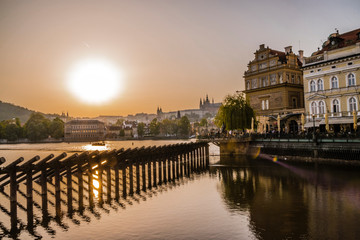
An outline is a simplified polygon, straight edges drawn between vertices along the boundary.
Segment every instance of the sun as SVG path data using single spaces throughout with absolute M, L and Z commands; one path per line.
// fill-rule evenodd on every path
M 120 92 L 122 85 L 122 75 L 119 69 L 116 68 L 112 63 L 105 60 L 99 59 L 88 59 L 80 62 L 73 66 L 69 74 L 67 81 L 67 86 L 71 93 L 84 102 L 91 104 L 102 104 L 107 102 L 116 97 Z

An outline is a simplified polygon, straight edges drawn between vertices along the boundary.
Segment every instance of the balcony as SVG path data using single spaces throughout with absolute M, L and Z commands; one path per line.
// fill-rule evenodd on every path
M 305 57 L 305 62 L 306 66 L 308 64 L 317 62 L 325 60 L 324 59 L 324 54 L 320 54 L 322 55 L 317 55 L 306 58 Z

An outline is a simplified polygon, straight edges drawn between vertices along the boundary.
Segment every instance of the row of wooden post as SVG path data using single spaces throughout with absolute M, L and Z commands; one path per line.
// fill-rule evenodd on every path
M 82 212 L 84 208 L 84 200 L 88 199 L 90 209 L 95 206 L 93 191 L 94 191 L 93 181 L 95 176 L 99 184 L 98 190 L 98 204 L 103 205 L 103 191 L 105 186 L 107 202 L 114 200 L 119 201 L 121 194 L 125 198 L 156 187 L 183 177 L 187 177 L 195 171 L 201 171 L 207 169 L 209 165 L 209 147 L 207 143 L 201 142 L 187 143 L 143 148 L 126 149 L 98 152 L 85 152 L 67 157 L 65 152 L 56 157 L 52 154 L 42 159 L 36 156 L 20 165 L 24 159 L 20 158 L 0 170 L 0 191 L 5 194 L 5 189 L 10 185 L 10 215 L 11 226 L 10 233 L 18 233 L 18 223 L 17 212 L 19 205 L 17 198 L 19 184 L 25 181 L 26 187 L 26 198 L 27 228 L 30 233 L 34 227 L 34 218 L 33 209 L 34 205 L 33 194 L 33 187 L 34 181 L 41 186 L 41 209 L 43 217 L 42 225 L 48 226 L 49 219 L 48 212 L 48 185 L 53 183 L 55 191 L 55 219 L 59 219 L 61 215 L 61 202 L 66 203 L 68 215 L 74 212 L 73 200 L 78 203 L 77 211 Z M 61 183 L 66 184 L 67 201 L 61 199 Z M 79 195 L 76 200 L 73 195 L 74 190 Z M 5 158 L 0 158 L 0 164 L 5 162 Z M 84 189 L 88 192 L 87 197 L 84 196 Z M 77 182 L 77 189 L 72 185 Z M 104 174 L 107 179 L 102 179 Z M 122 176 L 122 183 L 120 177 L 120 172 Z M 122 184 L 122 192 L 119 189 Z M 84 183 L 88 186 L 86 190 Z M 66 183 L 62 180 L 66 178 Z

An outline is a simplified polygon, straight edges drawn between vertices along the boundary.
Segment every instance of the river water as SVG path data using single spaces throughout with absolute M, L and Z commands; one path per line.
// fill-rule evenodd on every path
M 316 167 L 309 165 L 296 165 L 277 161 L 269 156 L 260 155 L 264 158 L 220 158 L 218 147 L 210 145 L 210 168 L 205 172 L 194 174 L 189 178 L 184 178 L 151 191 L 125 200 L 120 204 L 105 205 L 97 210 L 97 214 L 86 213 L 87 217 L 77 221 L 64 217 L 61 224 L 51 221 L 50 226 L 54 231 L 50 232 L 45 228 L 38 226 L 35 231 L 45 239 L 212 239 L 360 239 L 360 175 L 357 169 L 336 169 L 322 166 Z M 0 145 L 0 154 L 9 162 L 21 156 L 27 159 L 37 155 L 44 157 L 51 153 L 74 152 L 92 149 L 91 145 L 84 143 L 59 143 L 55 144 L 34 144 Z M 107 149 L 173 144 L 183 141 L 121 141 L 107 143 Z M 34 239 L 25 229 L 19 234 L 19 239 Z

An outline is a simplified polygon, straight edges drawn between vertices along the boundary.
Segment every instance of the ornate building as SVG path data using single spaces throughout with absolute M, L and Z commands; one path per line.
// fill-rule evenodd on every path
M 105 125 L 104 123 L 97 120 L 87 119 L 79 119 L 77 120 L 72 120 L 65 123 L 65 141 L 94 141 L 103 140 L 105 135 Z
M 258 119 L 258 132 L 268 131 L 273 129 L 278 130 L 277 122 L 279 115 L 281 120 L 281 130 L 288 132 L 298 132 L 301 122 L 301 115 L 304 111 L 303 86 L 302 70 L 301 70 L 303 55 L 303 51 L 299 50 L 299 55 L 294 54 L 291 46 L 285 48 L 285 52 L 273 50 L 262 44 L 254 54 L 255 58 L 248 63 L 248 70 L 244 72 L 245 86 L 246 90 L 244 92 L 248 101 L 255 111 Z
M 304 80 L 305 108 L 307 119 L 306 127 L 311 127 L 314 125 L 324 131 L 326 126 L 325 115 L 328 115 L 327 119 L 329 126 L 329 131 L 339 132 L 341 129 L 350 131 L 353 127 L 354 118 L 360 116 L 359 107 L 360 67 L 360 29 L 355 30 L 341 34 L 337 31 L 329 36 L 326 42 L 323 44 L 322 48 L 315 52 L 309 57 L 304 59 L 305 63 L 303 68 Z

